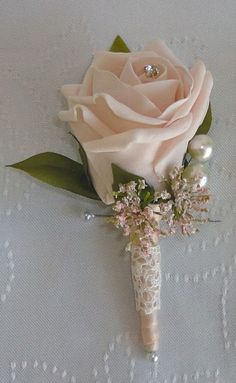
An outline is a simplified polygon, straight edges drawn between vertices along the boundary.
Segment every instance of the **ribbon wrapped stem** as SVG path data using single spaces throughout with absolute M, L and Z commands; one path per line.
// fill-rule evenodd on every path
M 154 352 L 158 350 L 159 344 L 159 333 L 158 312 L 160 308 L 160 291 L 161 285 L 160 262 L 160 247 L 158 242 L 155 246 L 150 247 L 146 253 L 143 252 L 140 246 L 132 246 L 131 251 L 131 272 L 135 296 L 136 310 L 140 313 L 141 331 L 142 339 L 145 350 L 149 352 Z

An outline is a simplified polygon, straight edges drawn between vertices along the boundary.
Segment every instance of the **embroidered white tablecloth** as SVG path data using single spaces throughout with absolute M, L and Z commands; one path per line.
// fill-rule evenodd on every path
M 165 0 L 130 1 L 100 0 L 36 0 L 0 0 L 0 235 L 0 381 L 23 383 L 130 383 L 217 383 L 234 383 L 236 379 L 236 247 L 236 205 L 235 201 L 236 181 L 236 114 L 235 110 L 236 90 L 236 5 L 234 1 L 206 0 Z M 154 364 L 146 359 L 138 342 L 139 326 L 133 298 L 129 260 L 120 256 L 125 245 L 124 239 L 101 219 L 85 222 L 81 213 L 86 210 L 102 211 L 102 206 L 75 195 L 51 188 L 3 166 L 42 151 L 55 151 L 76 159 L 77 148 L 66 127 L 55 118 L 63 102 L 58 90 L 62 84 L 80 82 L 95 50 L 108 48 L 117 33 L 124 37 L 131 49 L 138 49 L 157 36 L 163 38 L 181 59 L 189 64 L 201 57 L 213 74 L 215 82 L 212 100 L 214 119 L 211 134 L 217 145 L 211 165 L 211 187 L 215 197 L 211 213 L 212 218 L 221 219 L 220 223 L 207 225 L 193 238 L 174 237 L 161 241 L 162 255 L 162 287 L 161 336 L 159 363 Z

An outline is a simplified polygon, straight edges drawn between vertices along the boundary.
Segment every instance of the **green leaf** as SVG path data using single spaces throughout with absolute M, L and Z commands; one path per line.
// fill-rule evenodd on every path
M 79 152 L 82 162 L 86 176 L 89 182 L 91 182 L 91 180 L 89 172 L 88 162 L 87 155 L 82 145 L 79 142 Z
M 207 134 L 209 131 L 211 126 L 212 120 L 211 104 L 209 104 L 208 110 L 205 117 L 203 122 L 198 129 L 196 133 L 196 135 L 203 134 Z
M 145 193 L 147 194 L 144 194 L 142 202 L 142 206 L 143 208 L 149 204 L 153 199 L 153 193 L 152 195 L 150 191 L 149 191 L 147 192 Z
M 39 180 L 56 187 L 64 189 L 89 198 L 98 200 L 100 199 L 93 187 L 89 184 L 84 170 L 83 165 L 71 159 L 59 154 L 50 152 L 38 154 L 18 163 L 7 166 L 22 170 Z
M 119 187 L 119 184 L 125 184 L 131 181 L 139 182 L 137 181 L 139 180 L 144 180 L 143 177 L 138 176 L 134 174 L 128 172 L 124 170 L 118 166 L 114 164 L 112 164 L 113 178 L 113 191 L 118 191 Z
M 117 35 L 110 48 L 109 51 L 114 52 L 121 52 L 126 53 L 130 52 L 130 51 L 123 39 L 118 35 Z
M 125 184 L 131 181 L 135 181 L 137 184 L 139 180 L 144 180 L 147 186 L 145 190 L 145 195 L 147 192 L 151 192 L 154 190 L 151 186 L 147 184 L 146 180 L 142 177 L 126 171 L 113 163 L 112 162 L 113 181 L 113 191 L 117 191 L 119 188 L 119 184 Z
M 144 180 L 147 186 L 144 190 L 142 190 L 140 194 L 141 204 L 142 210 L 146 206 L 153 201 L 154 193 L 154 188 L 147 184 L 146 180 L 144 178 L 128 172 L 124 170 L 118 166 L 114 164 L 112 164 L 113 178 L 113 183 L 112 188 L 113 186 L 113 191 L 118 191 L 119 187 L 119 184 L 126 184 L 131 181 L 135 181 L 137 184 L 139 180 Z
M 93 186 L 91 178 L 89 171 L 88 160 L 87 155 L 82 145 L 79 141 L 76 136 L 73 135 L 73 133 L 69 132 L 72 136 L 77 142 L 79 145 L 79 152 L 84 169 L 86 177 L 87 177 L 88 183 L 92 186 Z
M 184 156 L 182 164 L 184 167 L 185 168 L 188 166 L 192 159 L 191 155 L 187 152 L 186 152 Z

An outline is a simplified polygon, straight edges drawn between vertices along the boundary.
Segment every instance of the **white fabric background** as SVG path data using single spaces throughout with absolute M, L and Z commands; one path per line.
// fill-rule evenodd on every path
M 236 127 L 235 123 L 236 55 L 236 3 L 232 0 L 148 0 L 144 1 L 86 0 L 0 0 L 0 265 L 0 381 L 23 383 L 75 382 L 84 383 L 178 383 L 182 382 L 217 383 L 233 383 L 236 379 L 236 252 L 235 248 L 236 218 L 235 192 L 236 188 Z M 41 151 L 55 151 L 76 159 L 76 147 L 65 126 L 59 123 L 55 116 L 63 106 L 58 90 L 62 84 L 80 82 L 94 52 L 98 49 L 107 49 L 117 33 L 122 34 L 131 49 L 138 49 L 147 42 L 157 37 L 163 38 L 178 55 L 189 64 L 201 56 L 213 74 L 215 82 L 212 98 L 214 121 L 211 134 L 217 145 L 211 167 L 211 185 L 215 198 L 211 213 L 212 218 L 222 219 L 222 223 L 206 225 L 193 239 L 173 238 L 161 241 L 163 275 L 160 354 L 158 367 L 145 359 L 138 341 L 139 325 L 134 306 L 128 260 L 119 256 L 125 244 L 124 240 L 101 219 L 87 223 L 81 218 L 81 210 L 102 211 L 102 207 L 83 198 L 51 188 L 11 169 L 4 169 L 5 164 L 15 162 Z

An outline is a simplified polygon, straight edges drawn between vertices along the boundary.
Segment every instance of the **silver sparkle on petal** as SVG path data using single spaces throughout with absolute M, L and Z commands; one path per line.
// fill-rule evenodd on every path
M 147 78 L 152 78 L 156 79 L 160 74 L 160 70 L 157 65 L 153 64 L 149 64 L 144 66 L 144 71 Z

